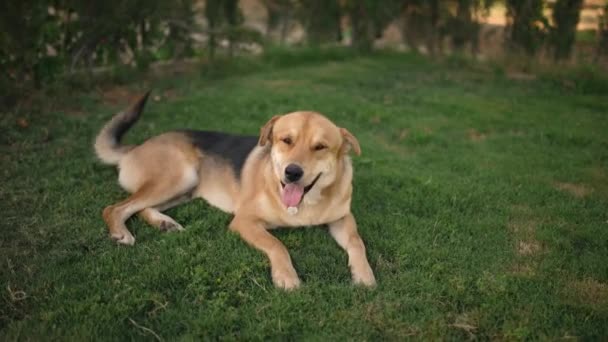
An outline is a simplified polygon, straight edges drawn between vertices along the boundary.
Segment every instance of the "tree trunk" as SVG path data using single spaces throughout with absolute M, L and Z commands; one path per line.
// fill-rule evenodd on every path
M 208 49 L 209 57 L 212 61 L 215 57 L 217 26 L 217 20 L 220 13 L 220 7 L 219 1 L 207 0 L 205 6 L 205 16 L 207 20 L 208 24 Z
M 285 45 L 286 39 L 287 39 L 288 27 L 291 17 L 290 10 L 286 10 L 282 15 L 280 19 L 280 44 L 281 46 Z
M 545 24 L 546 20 L 543 14 L 543 0 L 507 0 L 507 16 L 511 18 L 511 22 L 508 28 L 509 34 L 508 46 L 513 49 L 522 51 L 531 56 L 535 54 L 542 44 L 543 40 L 545 34 L 542 27 L 538 27 L 539 22 Z
M 353 36 L 353 45 L 358 49 L 363 51 L 367 51 L 371 50 L 372 46 L 372 33 L 371 20 L 367 16 L 367 14 L 363 6 L 359 5 L 355 9 L 351 15 L 352 28 Z
M 555 25 L 552 31 L 552 44 L 555 59 L 560 60 L 569 59 L 571 55 L 576 35 L 576 28 L 578 24 L 583 3 L 583 0 L 558 0 L 555 4 L 553 11 L 553 18 Z
M 235 44 L 237 40 L 237 34 L 236 30 L 238 22 L 238 0 L 224 0 L 224 13 L 226 17 L 226 21 L 228 22 L 228 31 L 229 53 L 229 57 L 233 57 Z
M 599 61 L 600 58 L 608 53 L 608 5 L 607 3 L 603 10 L 603 14 L 600 18 L 598 28 L 598 43 L 596 55 L 596 61 Z
M 430 7 L 430 25 L 429 32 L 427 36 L 427 45 L 430 55 L 434 57 L 437 55 L 437 47 L 439 43 L 438 40 L 438 27 L 440 11 L 440 0 L 431 0 L 429 5 Z

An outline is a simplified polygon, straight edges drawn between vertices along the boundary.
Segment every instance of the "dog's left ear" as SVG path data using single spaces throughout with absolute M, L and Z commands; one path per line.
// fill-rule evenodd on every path
M 348 130 L 344 128 L 340 128 L 340 132 L 342 135 L 344 140 L 342 148 L 342 152 L 345 153 L 350 152 L 348 151 L 353 150 L 356 155 L 361 155 L 361 149 L 358 141 L 353 134 L 348 131 Z
M 258 144 L 261 146 L 265 146 L 268 141 L 273 139 L 272 138 L 272 131 L 274 124 L 280 117 L 280 115 L 274 115 L 260 130 L 260 134 Z

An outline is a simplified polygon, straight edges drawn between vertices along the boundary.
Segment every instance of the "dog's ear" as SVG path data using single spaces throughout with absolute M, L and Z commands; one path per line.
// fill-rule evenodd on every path
M 279 115 L 274 115 L 260 130 L 260 134 L 258 144 L 261 146 L 265 146 L 265 145 L 268 141 L 272 139 L 272 131 L 274 124 L 280 117 Z
M 341 149 L 342 153 L 348 153 L 351 149 L 357 156 L 361 155 L 361 149 L 358 141 L 355 136 L 346 129 L 344 128 L 340 128 L 340 132 L 344 140 L 343 144 Z

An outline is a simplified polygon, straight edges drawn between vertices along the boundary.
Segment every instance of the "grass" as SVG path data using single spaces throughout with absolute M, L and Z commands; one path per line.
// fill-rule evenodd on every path
M 288 63 L 211 78 L 191 73 L 78 95 L 60 94 L 64 108 L 41 112 L 8 113 L 0 119 L 1 200 L 0 275 L 0 340 L 177 339 L 354 339 L 358 340 L 447 339 L 554 339 L 559 338 L 604 339 L 608 337 L 608 106 L 600 78 L 584 88 L 553 78 L 512 80 L 495 68 L 458 61 L 429 62 L 417 56 L 388 54 L 363 57 L 345 57 L 290 67 Z M 158 101 L 150 101 L 141 122 L 128 134 L 132 143 L 168 129 L 187 127 L 255 133 L 271 115 L 301 109 L 319 110 L 354 133 L 362 143 L 363 155 L 355 159 L 355 186 L 353 209 L 379 284 L 374 291 L 351 286 L 346 256 L 322 227 L 275 232 L 286 245 L 305 285 L 291 294 L 273 289 L 266 258 L 225 229 L 231 217 L 197 200 L 168 212 L 188 229 L 182 234 L 163 234 L 135 218 L 128 223 L 138 242 L 133 248 L 112 244 L 100 215 L 103 207 L 126 196 L 116 184 L 116 171 L 95 161 L 91 141 L 101 125 L 133 95 L 153 86 Z

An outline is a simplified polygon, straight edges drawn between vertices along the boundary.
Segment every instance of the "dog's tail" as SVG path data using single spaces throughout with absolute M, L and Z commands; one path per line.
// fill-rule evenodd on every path
M 121 138 L 138 120 L 150 93 L 149 91 L 127 109 L 115 115 L 101 130 L 97 136 L 94 144 L 94 148 L 97 156 L 101 161 L 107 164 L 114 165 L 118 164 L 123 156 L 135 146 L 131 145 L 120 145 Z

